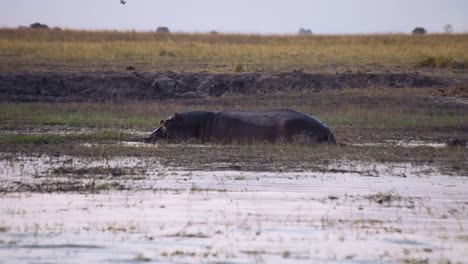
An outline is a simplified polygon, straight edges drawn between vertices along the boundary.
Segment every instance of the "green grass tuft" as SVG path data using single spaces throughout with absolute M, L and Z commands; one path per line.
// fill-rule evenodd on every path
M 63 136 L 55 135 L 34 135 L 18 134 L 20 135 L 14 134 L 3 134 L 5 135 L 0 135 L 0 143 L 6 143 L 27 144 L 44 144 L 61 143 L 65 142 L 65 138 Z
M 139 141 L 142 137 L 134 135 L 117 131 L 97 131 L 99 132 L 69 134 L 65 135 L 49 134 L 0 134 L 0 143 L 28 144 L 52 144 L 70 142 L 75 142 L 84 141 L 88 142 L 101 141 Z

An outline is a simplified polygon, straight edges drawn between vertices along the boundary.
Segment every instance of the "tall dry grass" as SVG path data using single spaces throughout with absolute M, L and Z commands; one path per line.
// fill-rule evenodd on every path
M 17 65 L 36 65 L 40 64 L 61 65 L 66 67 L 87 66 L 121 66 L 130 64 L 150 68 L 181 70 L 208 70 L 216 72 L 249 71 L 282 71 L 300 68 L 307 70 L 322 66 L 330 66 L 381 65 L 385 66 L 402 65 L 406 66 L 417 65 L 429 58 L 443 58 L 468 64 L 468 34 L 445 34 L 416 36 L 412 35 L 349 35 L 333 36 L 323 35 L 301 36 L 296 35 L 274 36 L 221 34 L 160 34 L 152 32 L 77 31 L 63 30 L 0 29 L 0 59 L 13 68 Z

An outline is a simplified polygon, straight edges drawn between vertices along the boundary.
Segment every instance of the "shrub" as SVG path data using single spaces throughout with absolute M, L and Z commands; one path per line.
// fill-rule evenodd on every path
M 42 24 L 37 22 L 32 24 L 31 23 L 30 28 L 35 29 L 49 29 L 49 28 L 46 24 Z
M 174 52 L 165 50 L 164 49 L 159 52 L 159 56 L 163 56 L 174 57 L 177 55 Z
M 312 30 L 310 29 L 300 28 L 298 33 L 300 34 L 298 35 L 312 35 Z
M 445 57 L 441 56 L 437 57 L 433 56 L 427 56 L 416 65 L 423 67 L 443 68 L 464 69 L 466 64 L 462 61 L 453 59 L 454 58 L 449 57 Z
M 168 27 L 158 27 L 156 31 L 158 33 L 170 33 L 170 29 L 169 31 Z
M 415 27 L 417 28 L 413 29 L 412 34 L 420 34 L 422 35 L 427 33 L 426 29 L 422 27 Z
M 451 24 L 448 24 L 444 25 L 444 32 L 448 34 L 452 33 L 454 30 L 453 26 Z
M 245 71 L 245 67 L 240 63 L 238 63 L 235 68 L 235 72 L 243 72 Z

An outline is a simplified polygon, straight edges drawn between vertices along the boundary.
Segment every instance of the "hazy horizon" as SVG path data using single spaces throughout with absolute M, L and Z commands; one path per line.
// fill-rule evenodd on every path
M 409 2 L 401 0 L 387 1 L 364 0 L 346 1 L 333 0 L 323 1 L 291 0 L 287 4 L 279 0 L 264 0 L 250 1 L 246 0 L 230 1 L 208 0 L 193 1 L 183 0 L 164 1 L 150 0 L 128 0 L 126 5 L 120 4 L 120 0 L 82 0 L 78 1 L 48 0 L 37 1 L 31 0 L 4 1 L 0 14 L 0 27 L 14 28 L 29 25 L 36 22 L 46 24 L 50 27 L 58 27 L 66 29 L 88 30 L 153 31 L 160 26 L 166 26 L 173 32 L 200 33 L 214 30 L 223 33 L 262 34 L 296 34 L 300 28 L 310 29 L 314 34 L 366 34 L 409 33 L 416 27 L 423 27 L 430 33 L 443 33 L 443 25 L 450 24 L 454 27 L 454 33 L 468 33 L 468 1 L 460 0 L 443 1 L 439 0 L 414 0 Z

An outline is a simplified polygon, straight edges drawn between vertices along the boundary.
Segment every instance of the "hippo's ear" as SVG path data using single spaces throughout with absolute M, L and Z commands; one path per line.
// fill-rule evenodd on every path
M 178 119 L 182 117 L 181 116 L 179 113 L 175 112 L 173 116 L 174 119 Z
M 160 123 L 159 123 L 161 127 L 164 123 L 164 120 L 160 120 Z

